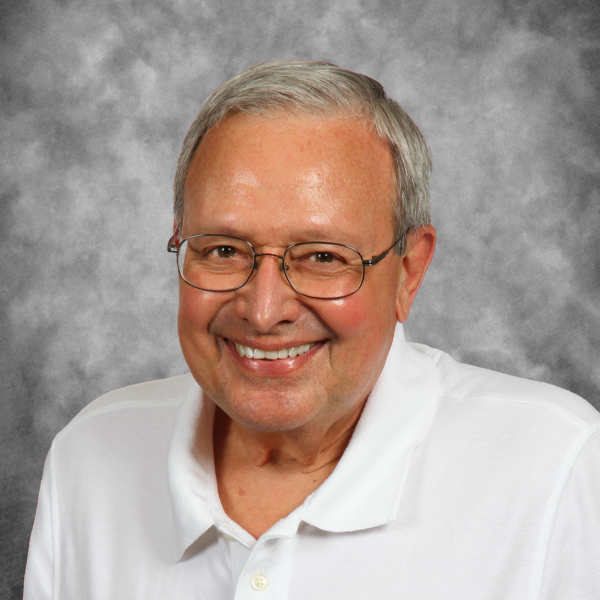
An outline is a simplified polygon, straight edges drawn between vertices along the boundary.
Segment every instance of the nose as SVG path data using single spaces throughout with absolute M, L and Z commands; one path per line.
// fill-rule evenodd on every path
M 235 311 L 236 316 L 247 320 L 257 332 L 264 334 L 268 333 L 277 325 L 281 323 L 291 323 L 297 320 L 300 314 L 300 304 L 298 300 L 298 296 L 288 283 L 283 272 L 282 256 L 268 253 L 257 254 L 257 265 L 251 279 L 236 293 L 238 294 Z

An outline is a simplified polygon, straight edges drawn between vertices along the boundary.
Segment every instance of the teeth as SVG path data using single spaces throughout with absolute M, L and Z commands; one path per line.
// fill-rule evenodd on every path
M 303 354 L 313 347 L 314 347 L 315 343 L 310 343 L 295 347 L 294 347 L 272 351 L 267 351 L 260 349 L 235 344 L 235 347 L 240 357 L 244 357 L 252 359 L 264 359 L 273 360 L 289 358 L 294 358 Z

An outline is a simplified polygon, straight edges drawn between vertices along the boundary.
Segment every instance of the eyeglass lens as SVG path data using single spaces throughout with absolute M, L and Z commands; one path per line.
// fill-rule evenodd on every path
M 284 256 L 285 274 L 292 287 L 301 294 L 317 298 L 330 299 L 339 298 L 355 293 L 360 287 L 365 273 L 360 254 L 349 247 L 331 243 L 303 243 L 288 248 Z M 254 258 L 252 246 L 244 240 L 226 236 L 200 235 L 188 238 L 180 246 L 178 257 L 178 268 L 183 279 L 192 286 L 208 291 L 227 291 L 239 288 L 249 279 L 252 273 Z

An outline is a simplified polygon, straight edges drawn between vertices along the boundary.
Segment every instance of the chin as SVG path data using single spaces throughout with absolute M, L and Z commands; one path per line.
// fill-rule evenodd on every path
M 289 394 L 256 392 L 256 400 L 249 394 L 242 395 L 241 401 L 231 400 L 217 403 L 230 417 L 246 428 L 258 431 L 269 432 L 283 432 L 297 429 L 308 423 L 318 412 L 317 407 Z

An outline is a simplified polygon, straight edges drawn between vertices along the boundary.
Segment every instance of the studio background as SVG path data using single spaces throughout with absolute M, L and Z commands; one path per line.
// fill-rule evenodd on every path
M 0 4 L 1 337 L 0 500 L 1 598 L 19 598 L 43 463 L 53 437 L 87 402 L 120 386 L 186 373 L 176 334 L 177 271 L 166 245 L 172 229 L 171 185 L 181 141 L 201 103 L 216 86 L 250 64 L 280 58 L 324 59 L 377 78 L 414 119 L 428 139 L 435 161 L 431 189 L 434 222 L 440 232 L 437 252 L 406 327 L 408 338 L 446 350 L 458 360 L 562 386 L 600 406 L 600 36 L 600 7 L 596 1 L 438 0 L 370 0 L 156 1 L 5 1 Z

